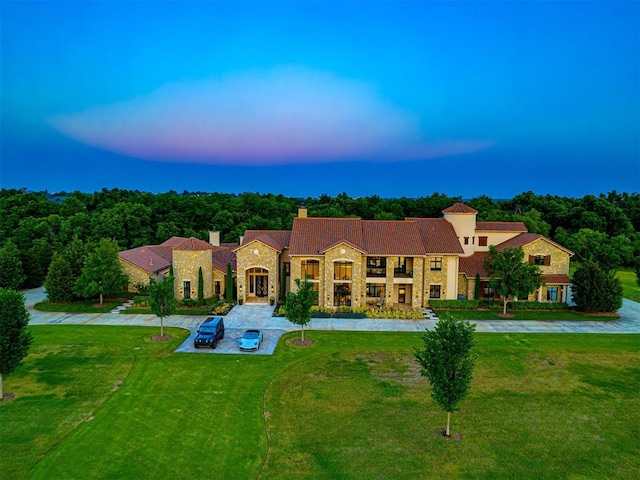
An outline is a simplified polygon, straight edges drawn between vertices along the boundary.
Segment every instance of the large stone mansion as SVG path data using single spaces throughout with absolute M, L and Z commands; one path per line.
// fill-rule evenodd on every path
M 431 299 L 473 299 L 477 274 L 480 280 L 480 297 L 493 297 L 483 265 L 488 256 L 489 246 L 494 244 L 499 250 L 509 247 L 522 247 L 528 261 L 539 265 L 542 271 L 544 284 L 528 299 L 542 301 L 566 301 L 570 282 L 568 275 L 571 251 L 541 235 L 529 233 L 523 222 L 478 222 L 476 210 L 462 203 L 457 203 L 443 211 L 443 218 L 406 218 L 400 221 L 364 220 L 357 218 L 308 218 L 306 208 L 300 208 L 291 230 L 247 230 L 238 243 L 220 243 L 220 232 L 211 231 L 209 242 L 193 238 L 173 237 L 161 244 L 141 247 L 121 252 L 120 258 L 130 278 L 130 288 L 139 283 L 147 284 L 150 278 L 166 275 L 172 265 L 175 282 L 175 294 L 178 299 L 196 298 L 198 289 L 199 269 L 203 272 L 204 296 L 225 295 L 227 269 L 230 263 L 234 281 L 234 296 L 248 304 L 268 302 L 273 296 L 277 301 L 284 281 L 286 291 L 295 288 L 294 278 L 307 279 L 318 293 L 318 304 L 329 307 L 346 305 L 356 307 L 368 304 L 391 304 L 415 307 L 428 306 Z

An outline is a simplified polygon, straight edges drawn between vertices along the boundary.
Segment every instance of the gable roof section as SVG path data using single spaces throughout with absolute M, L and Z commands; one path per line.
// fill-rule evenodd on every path
M 566 252 L 572 257 L 575 253 L 559 244 L 547 238 L 540 234 L 528 233 L 522 233 L 496 246 L 498 251 L 502 251 L 506 248 L 514 248 L 523 247 L 537 240 L 541 239 L 549 243 Z
M 490 232 L 494 231 L 515 232 L 528 232 L 526 225 L 522 222 L 476 222 L 476 231 Z
M 304 218 L 297 217 L 294 220 L 291 233 L 290 252 L 291 255 L 318 255 L 326 249 L 343 241 L 362 251 L 366 251 L 366 247 L 363 238 L 361 222 L 361 218 L 320 218 L 316 217 Z
M 247 230 L 245 232 L 241 246 L 245 246 L 255 240 L 257 240 L 274 249 L 280 253 L 285 248 L 289 247 L 291 236 L 291 231 L 287 230 Z
M 441 218 L 405 218 L 406 221 L 415 222 L 418 228 L 426 254 L 442 253 L 443 254 L 463 254 L 464 252 L 453 227 L 451 223 L 445 219 Z
M 172 248 L 165 246 L 143 246 L 120 252 L 119 253 L 119 258 L 149 273 L 154 273 L 169 267 L 172 260 Z
M 384 221 L 368 220 L 362 222 L 362 229 L 366 253 L 373 255 L 393 255 L 404 256 L 425 255 L 425 248 L 416 222 L 404 221 Z
M 173 247 L 174 250 L 182 250 L 195 251 L 208 250 L 213 249 L 213 245 L 205 241 L 192 237 L 190 237 L 183 242 L 178 244 Z
M 484 268 L 484 263 L 489 257 L 489 252 L 477 252 L 472 255 L 467 257 L 460 257 L 459 262 L 459 272 L 465 274 L 469 278 L 474 278 L 478 273 L 483 278 L 488 277 L 486 270 Z
M 478 211 L 460 202 L 458 202 L 443 210 L 442 209 L 442 213 L 458 213 L 477 214 Z

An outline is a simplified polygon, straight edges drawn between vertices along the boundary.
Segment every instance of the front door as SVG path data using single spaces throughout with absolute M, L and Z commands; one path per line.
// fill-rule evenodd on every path
M 406 290 L 404 287 L 400 287 L 398 290 L 398 303 L 403 304 L 405 303 L 406 299 Z
M 268 294 L 268 275 L 255 275 L 255 297 L 266 297 Z

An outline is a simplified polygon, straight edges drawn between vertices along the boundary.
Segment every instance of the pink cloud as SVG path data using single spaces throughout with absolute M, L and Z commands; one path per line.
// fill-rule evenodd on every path
M 249 72 L 206 81 L 177 83 L 165 86 L 146 96 L 81 112 L 53 116 L 48 120 L 55 129 L 79 142 L 132 157 L 161 161 L 219 164 L 254 165 L 322 162 L 360 159 L 379 160 L 426 159 L 473 152 L 489 148 L 493 142 L 482 140 L 443 140 L 429 143 L 422 140 L 415 117 L 392 106 L 365 84 L 306 69 L 288 68 L 269 71 Z

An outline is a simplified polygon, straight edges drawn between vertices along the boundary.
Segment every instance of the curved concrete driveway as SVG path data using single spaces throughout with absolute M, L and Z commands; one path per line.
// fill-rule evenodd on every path
M 265 340 L 258 353 L 272 354 L 281 335 L 288 331 L 294 331 L 300 329 L 284 318 L 271 316 L 274 307 L 266 306 L 250 306 L 244 305 L 234 307 L 225 318 L 226 336 L 215 350 L 201 349 L 197 350 L 193 348 L 193 340 L 198 325 L 205 319 L 201 316 L 191 316 L 173 315 L 164 320 L 164 326 L 183 328 L 191 332 L 190 337 L 176 350 L 180 352 L 195 352 L 240 353 L 237 348 L 237 341 L 246 328 L 258 328 L 264 330 Z M 529 321 L 485 320 L 471 321 L 477 325 L 476 331 L 502 333 L 508 332 L 521 333 L 594 333 L 607 334 L 640 333 L 640 304 L 624 298 L 622 307 L 618 312 L 621 316 L 619 320 L 607 321 Z M 31 315 L 31 325 L 55 324 L 77 324 L 139 326 L 148 326 L 159 327 L 159 319 L 153 315 L 132 315 L 115 313 L 95 314 L 73 313 L 53 313 L 36 311 L 32 308 L 34 304 L 45 299 L 44 286 L 35 289 L 25 290 L 26 305 Z M 421 332 L 434 327 L 435 320 L 357 319 L 314 318 L 306 328 L 310 330 L 390 331 L 404 331 Z

